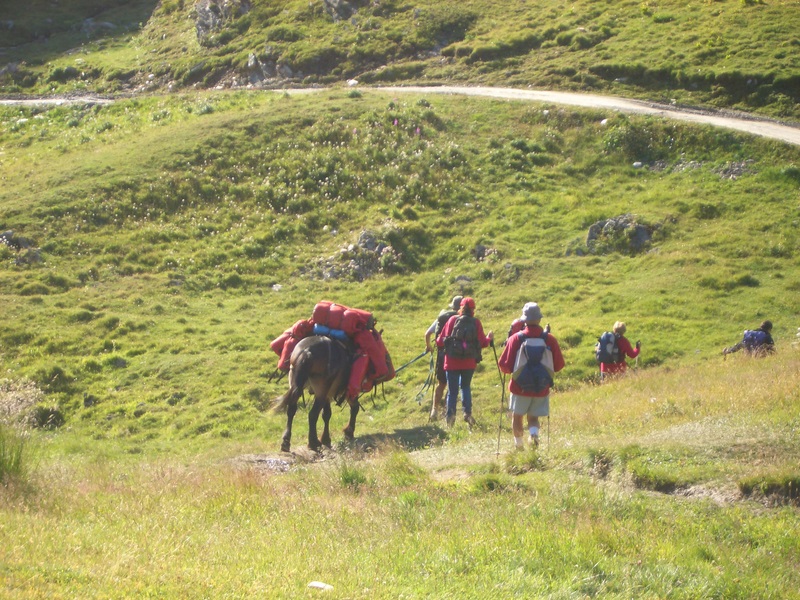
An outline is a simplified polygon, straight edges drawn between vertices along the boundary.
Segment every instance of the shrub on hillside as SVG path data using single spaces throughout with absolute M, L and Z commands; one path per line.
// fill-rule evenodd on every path
M 0 385 L 0 423 L 9 426 L 26 426 L 31 424 L 32 410 L 35 405 L 43 400 L 44 395 L 41 389 L 32 381 L 23 381 L 1 380 Z
M 619 153 L 626 159 L 630 161 L 636 161 L 645 163 L 655 161 L 666 157 L 671 144 L 671 138 L 664 139 L 655 125 L 648 123 L 641 124 L 632 122 L 624 118 L 621 123 L 611 126 L 603 138 L 603 145 L 606 153 Z
M 48 77 L 47 81 L 50 82 L 65 83 L 70 80 L 80 77 L 80 71 L 76 68 L 72 66 L 65 67 L 58 67 L 53 70 Z
M 44 368 L 38 370 L 34 378 L 42 390 L 52 393 L 67 392 L 71 390 L 74 378 L 70 375 L 61 367 L 57 365 Z
M 19 291 L 20 296 L 27 296 L 48 295 L 51 293 L 51 289 L 47 286 L 39 282 L 35 282 L 24 285 Z
M 299 29 L 286 25 L 277 25 L 267 29 L 265 33 L 265 37 L 267 41 L 278 42 L 294 42 L 302 39 L 306 36 Z
M 464 39 L 468 31 L 478 19 L 478 14 L 462 6 L 440 5 L 435 5 L 428 10 L 422 12 L 418 21 L 417 35 L 422 42 L 431 46 L 436 45 L 444 46 Z
M 33 426 L 42 429 L 56 429 L 62 426 L 65 422 L 65 418 L 58 406 L 38 405 L 33 409 L 32 420 Z

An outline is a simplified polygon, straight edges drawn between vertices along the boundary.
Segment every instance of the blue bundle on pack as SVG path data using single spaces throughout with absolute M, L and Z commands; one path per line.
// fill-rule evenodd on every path
M 332 329 L 326 326 L 318 324 L 315 324 L 313 330 L 314 335 L 322 335 L 326 336 L 343 341 L 347 341 L 349 338 L 347 334 L 343 330 L 337 329 Z

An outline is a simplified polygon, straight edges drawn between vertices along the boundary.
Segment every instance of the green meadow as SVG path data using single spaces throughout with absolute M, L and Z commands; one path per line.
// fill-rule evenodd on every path
M 664 120 L 519 102 L 333 89 L 302 96 L 271 92 L 197 93 L 122 100 L 108 105 L 2 109 L 2 228 L 30 241 L 30 249 L 2 248 L 2 388 L 8 423 L 2 433 L 3 513 L 2 590 L 10 597 L 293 597 L 320 594 L 309 582 L 332 584 L 331 597 L 738 597 L 795 597 L 797 588 L 798 358 L 796 345 L 798 149 L 778 142 Z M 538 300 L 564 351 L 567 366 L 558 377 L 541 450 L 514 453 L 493 349 L 487 349 L 473 383 L 477 428 L 429 423 L 428 357 L 407 367 L 375 396 L 363 396 L 354 446 L 341 441 L 346 411 L 334 410 L 334 450 L 317 457 L 304 450 L 304 409 L 296 419 L 293 455 L 277 452 L 285 418 L 268 410 L 285 385 L 268 380 L 277 362 L 268 342 L 324 299 L 373 310 L 397 367 L 420 355 L 426 326 L 455 292 L 475 296 L 480 319 L 502 339 L 525 301 Z M 621 319 L 644 348 L 628 379 L 598 386 L 593 351 L 595 337 Z M 719 352 L 765 318 L 773 320 L 779 353 L 761 361 Z M 638 249 L 625 232 L 585 243 L 591 224 L 629 213 L 653 236 Z M 366 232 L 394 248 L 388 259 L 371 261 L 358 239 Z M 347 265 L 372 264 L 368 277 Z
M 727 130 L 599 109 L 578 109 L 545 103 L 373 89 L 370 84 L 487 85 L 610 93 L 661 102 L 797 120 L 798 4 L 790 1 L 502 3 L 488 2 L 220 2 L 83 0 L 67 3 L 33 1 L 4 8 L 0 23 L 0 95 L 99 94 L 106 100 L 0 107 L 0 598 L 21 598 L 799 598 L 800 348 L 797 294 L 800 289 L 800 147 Z M 278 361 L 268 344 L 297 320 L 307 318 L 321 299 L 372 311 L 399 375 L 362 399 L 353 444 L 342 439 L 348 411 L 333 407 L 333 448 L 318 454 L 305 448 L 308 396 L 295 419 L 292 453 L 278 451 L 286 417 L 270 409 L 287 384 L 270 378 Z M 509 326 L 529 300 L 538 302 L 567 360 L 555 383 L 539 449 L 513 450 L 504 379 L 494 363 Z M 474 427 L 430 421 L 429 356 L 422 356 L 425 330 L 454 294 L 473 296 L 485 330 L 497 334 L 473 378 Z M 597 337 L 621 319 L 643 350 L 624 378 L 600 384 L 593 350 Z M 773 321 L 777 353 L 762 359 L 720 353 L 765 319 Z

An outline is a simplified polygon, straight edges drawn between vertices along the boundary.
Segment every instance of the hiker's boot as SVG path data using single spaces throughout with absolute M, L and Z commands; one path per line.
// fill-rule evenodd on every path
M 475 425 L 476 425 L 476 421 L 472 415 L 470 414 L 472 413 L 468 413 L 464 415 L 464 420 L 470 427 L 470 428 Z
M 434 406 L 430 412 L 429 421 L 434 422 L 438 421 L 439 417 L 438 407 Z
M 529 443 L 531 443 L 532 444 L 534 448 L 538 448 L 539 444 L 539 436 L 537 435 L 530 435 L 529 438 Z
M 455 415 L 447 415 L 446 420 L 447 427 L 453 427 L 455 422 Z

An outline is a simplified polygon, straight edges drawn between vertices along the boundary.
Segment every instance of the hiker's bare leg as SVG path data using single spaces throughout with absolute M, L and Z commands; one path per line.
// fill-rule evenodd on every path
M 446 381 L 444 382 L 437 382 L 434 392 L 434 398 L 430 416 L 431 420 L 436 420 L 440 413 L 440 408 L 443 408 L 444 404 L 444 395 L 447 385 Z
M 524 434 L 523 419 L 523 415 L 512 414 L 512 431 L 515 438 L 521 438 Z

